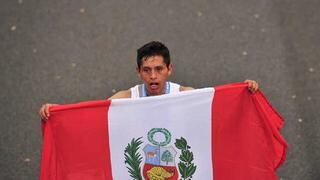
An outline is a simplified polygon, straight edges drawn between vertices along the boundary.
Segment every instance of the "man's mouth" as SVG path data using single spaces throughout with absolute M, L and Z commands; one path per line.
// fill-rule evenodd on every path
M 150 89 L 153 90 L 154 90 L 158 89 L 159 85 L 159 83 L 154 83 L 156 82 L 148 84 L 150 85 Z

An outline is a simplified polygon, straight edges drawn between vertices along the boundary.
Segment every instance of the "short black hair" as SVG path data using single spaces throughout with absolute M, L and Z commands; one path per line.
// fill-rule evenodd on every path
M 170 55 L 169 50 L 163 43 L 156 41 L 152 41 L 144 45 L 137 50 L 137 65 L 139 69 L 140 69 L 143 60 L 149 57 L 158 55 L 163 57 L 165 63 L 168 68 L 170 64 Z

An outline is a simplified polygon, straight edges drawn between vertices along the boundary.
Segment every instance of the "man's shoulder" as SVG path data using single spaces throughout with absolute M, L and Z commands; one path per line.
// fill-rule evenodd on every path
M 127 90 L 123 90 L 116 93 L 112 96 L 109 98 L 107 99 L 116 99 L 127 98 L 131 98 L 131 90 L 129 89 Z

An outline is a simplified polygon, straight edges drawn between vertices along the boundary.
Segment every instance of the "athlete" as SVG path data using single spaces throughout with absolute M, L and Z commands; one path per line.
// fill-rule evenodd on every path
M 107 99 L 133 98 L 139 98 L 143 97 L 160 95 L 172 93 L 177 93 L 181 91 L 185 91 L 194 89 L 192 87 L 182 86 L 178 84 L 171 82 L 167 81 L 168 77 L 172 74 L 173 70 L 173 66 L 170 61 L 170 54 L 168 48 L 164 44 L 160 42 L 153 41 L 146 44 L 137 50 L 137 66 L 136 70 L 139 77 L 143 82 L 143 84 L 135 86 L 127 90 L 120 91 L 115 94 Z M 50 117 L 49 107 L 55 106 L 59 104 L 50 104 L 48 103 L 41 106 L 39 113 L 41 119 L 46 120 Z M 257 91 L 259 87 L 257 82 L 252 80 L 246 80 L 243 82 L 248 83 L 248 89 L 253 93 Z

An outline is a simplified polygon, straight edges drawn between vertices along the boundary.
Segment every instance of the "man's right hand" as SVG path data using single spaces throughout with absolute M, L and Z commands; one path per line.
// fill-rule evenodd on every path
M 42 120 L 46 120 L 48 119 L 50 115 L 49 111 L 49 107 L 56 106 L 59 104 L 50 104 L 46 103 L 48 104 L 43 104 L 40 109 L 39 112 L 39 114 Z

